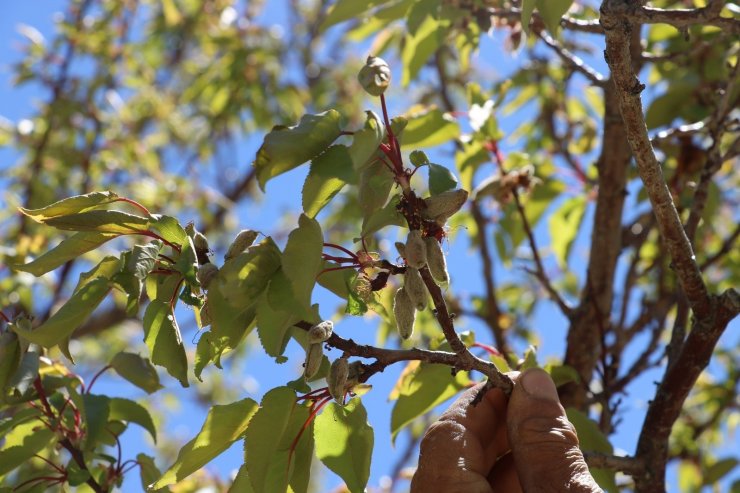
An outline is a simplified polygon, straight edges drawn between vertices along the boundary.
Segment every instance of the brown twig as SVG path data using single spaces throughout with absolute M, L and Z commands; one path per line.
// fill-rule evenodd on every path
M 566 48 L 560 43 L 549 35 L 545 30 L 540 30 L 535 33 L 539 38 L 555 52 L 567 66 L 586 77 L 593 85 L 601 87 L 605 85 L 607 81 L 603 75 L 587 64 L 579 57 Z
M 720 13 L 725 3 L 723 0 L 711 0 L 706 7 L 691 9 L 666 9 L 647 7 L 642 6 L 641 2 L 610 2 L 609 10 L 613 15 L 617 15 L 635 24 L 668 24 L 679 29 L 684 29 L 695 25 L 720 27 L 725 32 L 736 34 L 740 32 L 740 21 L 731 18 L 721 17 Z M 602 22 L 603 29 L 609 29 Z
M 623 472 L 632 475 L 640 472 L 644 466 L 642 460 L 634 457 L 625 457 L 609 455 L 596 452 L 582 452 L 587 463 L 590 467 L 610 469 L 610 470 Z

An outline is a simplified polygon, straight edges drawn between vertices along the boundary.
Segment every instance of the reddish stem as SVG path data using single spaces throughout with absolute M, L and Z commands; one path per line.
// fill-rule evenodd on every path
M 109 369 L 113 368 L 112 367 L 111 365 L 107 365 L 101 369 L 95 374 L 87 388 L 85 392 L 87 394 L 89 394 L 93 386 L 96 381 L 103 373 Z
M 322 259 L 327 260 L 333 261 L 339 263 L 351 263 L 355 264 L 359 261 L 355 258 L 349 258 L 332 256 L 327 254 L 322 254 Z
M 62 474 L 65 474 L 65 470 L 59 466 L 55 464 L 49 460 L 38 454 L 34 454 L 35 457 L 41 460 L 46 463 L 58 472 Z
M 66 475 L 59 477 L 47 476 L 43 476 L 30 479 L 14 487 L 12 491 L 17 491 L 23 487 L 32 484 L 32 483 L 48 481 L 52 484 L 60 483 L 61 482 L 66 481 L 67 477 Z
M 403 169 L 400 150 L 397 139 L 393 133 L 389 118 L 384 94 L 381 94 L 380 97 L 383 116 L 389 141 L 390 147 L 394 154 L 392 161 L 396 168 L 396 173 L 403 173 Z
M 323 388 L 316 389 L 301 396 L 298 396 L 296 399 L 297 402 L 301 400 L 308 399 L 314 399 L 318 396 L 322 395 L 321 398 L 326 397 L 328 389 L 327 387 L 321 387 Z
M 332 400 L 332 396 L 328 396 L 323 399 L 324 400 L 316 401 L 319 404 L 315 404 L 309 416 L 303 424 L 300 430 L 295 438 L 291 444 L 289 451 L 288 466 L 286 473 L 289 471 L 293 455 L 295 451 L 295 448 L 303 433 L 313 420 L 318 413 L 328 402 Z
M 474 347 L 477 347 L 482 349 L 489 353 L 490 354 L 496 356 L 502 356 L 502 355 L 495 347 L 481 343 L 477 342 L 471 345 Z
M 170 257 L 160 253 L 158 256 L 159 257 L 166 260 L 167 261 L 172 264 L 173 264 L 177 263 L 171 258 Z
M 8 323 L 9 325 L 11 322 L 11 321 L 1 310 L 0 313 L 0 318 L 2 318 L 4 322 Z
M 54 419 L 55 415 L 48 401 L 43 387 L 39 376 L 38 375 L 34 381 L 34 387 L 37 392 L 45 410 L 44 414 L 49 418 Z
M 150 211 L 144 206 L 141 204 L 131 199 L 121 197 L 113 201 L 114 202 L 124 202 L 132 205 L 140 210 L 149 216 L 150 215 L 151 215 Z
M 324 274 L 328 272 L 339 270 L 349 269 L 353 269 L 357 267 L 354 265 L 346 265 L 348 266 L 343 266 L 324 269 L 317 275 L 317 278 Z
M 324 243 L 323 245 L 324 247 L 337 249 L 347 254 L 352 258 L 356 260 L 358 259 L 357 255 L 353 252 L 344 247 L 341 246 L 333 243 Z

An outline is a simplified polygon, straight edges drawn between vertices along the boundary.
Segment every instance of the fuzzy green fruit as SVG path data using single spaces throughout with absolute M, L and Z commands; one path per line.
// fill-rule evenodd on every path
M 397 328 L 402 339 L 409 339 L 413 334 L 416 312 L 414 305 L 405 289 L 406 288 L 401 288 L 395 293 L 394 300 L 393 309 L 396 320 Z
M 426 256 L 426 246 L 423 240 L 421 230 L 411 230 L 408 235 L 406 244 L 405 245 L 405 258 L 408 266 L 418 269 L 423 268 L 427 261 Z
M 323 344 L 319 343 L 310 344 L 306 350 L 306 358 L 304 366 L 304 377 L 308 379 L 312 378 L 317 373 L 320 368 L 323 357 Z
M 330 394 L 339 405 L 344 405 L 344 397 L 349 374 L 349 364 L 347 358 L 341 357 L 334 361 L 331 365 L 327 379 L 328 390 Z
M 256 238 L 257 238 L 258 232 L 247 229 L 239 232 L 229 247 L 224 257 L 225 260 L 227 261 L 239 255 L 252 245 Z
M 459 211 L 468 198 L 468 192 L 463 189 L 457 189 L 444 192 L 440 194 L 424 199 L 426 207 L 422 212 L 422 217 L 429 220 L 433 220 L 440 225 L 444 225 L 450 217 Z
M 439 283 L 447 283 L 449 280 L 449 275 L 447 270 L 446 259 L 440 243 L 435 237 L 425 237 L 424 240 L 426 245 L 427 259 L 427 264 L 433 278 Z
M 404 277 L 404 287 L 416 310 L 420 311 L 425 309 L 427 305 L 427 291 L 420 273 L 419 270 L 412 267 L 407 267 Z
M 325 320 L 315 325 L 309 329 L 308 334 L 308 342 L 311 344 L 323 343 L 330 338 L 333 332 L 333 322 L 329 320 Z

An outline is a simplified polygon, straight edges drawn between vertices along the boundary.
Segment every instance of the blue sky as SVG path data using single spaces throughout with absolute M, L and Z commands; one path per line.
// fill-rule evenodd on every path
M 34 101 L 47 100 L 48 94 L 31 85 L 20 88 L 12 87 L 9 64 L 20 57 L 18 48 L 23 41 L 16 29 L 20 22 L 31 25 L 46 35 L 52 31 L 54 13 L 61 10 L 67 2 L 56 0 L 45 2 L 42 9 L 36 2 L 0 2 L 0 117 L 15 122 L 34 113 Z M 402 368 L 398 366 L 372 378 L 373 390 L 363 398 L 376 436 L 370 484 L 377 485 L 382 477 L 390 472 L 400 451 L 404 449 L 405 435 L 401 435 L 394 450 L 390 443 L 390 406 L 387 397 Z M 278 365 L 261 351 L 258 342 L 254 341 L 248 360 L 239 362 L 244 377 L 234 385 L 242 388 L 241 395 L 259 400 L 268 389 L 294 379 L 301 371 L 304 351 L 294 343 L 289 346 L 287 363 Z M 271 181 L 263 201 L 239 210 L 241 225 L 270 233 L 286 211 L 300 211 L 298 199 L 306 170 L 299 169 Z M 623 411 L 620 433 L 611 438 L 616 447 L 628 453 L 633 452 L 647 402 L 654 390 L 651 382 L 660 378 L 662 370 L 647 372 L 630 390 L 629 402 Z M 168 413 L 165 434 L 179 438 L 183 444 L 197 432 L 205 416 L 206 409 L 195 402 L 194 388 L 178 390 L 175 381 L 163 374 L 163 383 L 174 392 L 179 409 Z M 453 281 L 451 289 L 460 295 L 483 292 L 482 280 L 478 274 L 480 265 L 477 255 L 469 249 L 465 234 L 459 234 L 449 245 L 449 268 Z M 549 357 L 563 355 L 567 322 L 550 302 L 540 304 L 531 325 L 540 336 L 539 359 L 544 363 Z M 489 67 L 491 77 L 502 77 L 524 61 L 501 49 L 502 35 L 484 38 L 476 61 Z M 342 322 L 338 329 L 342 335 L 363 343 L 374 343 L 377 319 L 353 318 Z M 146 400 L 147 396 L 108 374 L 95 386 L 98 392 Z M 237 468 L 242 460 L 241 444 L 237 444 L 208 467 L 225 476 Z M 125 434 L 124 457 L 133 457 L 140 451 L 151 447 L 143 432 L 134 427 Z M 250 163 L 259 144 L 258 139 L 244 139 L 236 150 L 235 163 Z M 590 231 L 585 227 L 579 234 L 573 250 L 573 256 L 584 260 L 576 266 L 582 271 L 587 257 Z M 324 317 L 331 316 L 340 301 L 318 288 L 314 294 Z M 525 110 L 501 120 L 501 127 L 509 133 L 531 115 Z M 391 112 L 402 113 L 406 102 L 398 89 L 389 93 Z M 11 149 L 0 149 L 0 170 L 13 165 L 18 156 Z M 189 314 L 183 310 L 180 314 L 186 345 L 195 336 L 193 324 L 186 321 Z M 434 162 L 451 162 L 450 149 L 441 148 L 429 153 Z M 268 8 L 267 24 L 284 22 L 285 10 Z M 540 246 L 548 244 L 548 232 L 544 220 L 536 231 Z M 501 280 L 513 279 L 511 270 L 496 262 L 497 277 Z M 123 492 L 139 491 L 138 477 L 134 475 L 124 483 Z M 465 328 L 472 328 L 485 340 L 488 331 L 473 321 L 465 321 Z M 326 489 L 337 487 L 341 481 L 325 469 Z M 723 342 L 729 345 L 738 341 L 737 332 L 729 328 Z M 505 141 L 502 146 L 504 151 L 516 150 L 516 143 Z M 605 74 L 606 69 L 601 59 L 592 59 L 593 64 Z M 349 47 L 358 51 L 357 56 L 364 57 L 362 46 Z M 368 101 L 368 108 L 380 112 L 375 102 Z M 586 226 L 592 221 L 590 211 L 582 223 Z M 670 475 L 671 490 L 675 489 L 675 475 Z M 220 370 L 208 368 L 205 377 Z M 526 348 L 520 343 L 516 348 L 520 353 Z M 162 399 L 156 394 L 150 400 Z M 340 354 L 335 350 L 332 359 Z M 0 186 L 4 185 L 0 173 Z

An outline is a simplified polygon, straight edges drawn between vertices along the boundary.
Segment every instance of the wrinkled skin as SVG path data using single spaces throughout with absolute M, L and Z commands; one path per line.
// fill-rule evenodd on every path
M 440 492 L 451 493 L 473 493 L 560 492 L 593 493 L 602 491 L 591 476 L 578 445 L 577 435 L 558 400 L 555 386 L 547 373 L 540 369 L 533 368 L 521 373 L 509 373 L 516 384 L 509 400 L 497 389 L 488 392 L 475 408 L 470 405 L 481 386 L 469 389 L 428 429 L 421 443 L 419 465 L 411 486 L 412 493 Z

